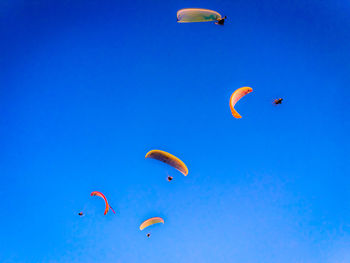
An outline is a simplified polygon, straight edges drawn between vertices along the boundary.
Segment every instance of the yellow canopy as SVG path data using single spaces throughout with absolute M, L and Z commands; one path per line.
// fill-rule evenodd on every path
M 205 22 L 216 21 L 221 19 L 221 15 L 217 12 L 212 10 L 207 9 L 195 8 L 184 8 L 186 9 L 182 9 L 177 12 L 177 22 L 179 23 L 200 22 Z
M 173 155 L 164 151 L 158 150 L 151 150 L 146 154 L 145 158 L 149 158 L 158 160 L 163 162 L 173 167 L 178 170 L 186 176 L 187 176 L 188 172 L 188 169 L 186 165 L 180 159 Z
M 164 225 L 164 220 L 160 217 L 155 217 L 148 219 L 143 222 L 140 226 L 141 227 L 139 227 L 141 231 L 149 226 L 154 225 L 152 224 L 163 223 Z

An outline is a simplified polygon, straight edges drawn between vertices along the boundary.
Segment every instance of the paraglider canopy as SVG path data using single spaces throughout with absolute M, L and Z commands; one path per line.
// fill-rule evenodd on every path
M 188 168 L 187 167 L 180 159 L 173 155 L 164 151 L 158 150 L 151 150 L 146 154 L 145 158 L 149 158 L 158 160 L 163 162 L 173 167 L 178 170 L 186 176 L 187 176 L 188 172 Z
M 96 191 L 93 191 L 91 194 L 91 196 L 98 196 L 104 199 L 106 207 L 105 208 L 104 215 L 106 215 L 108 213 L 109 209 L 110 207 L 115 215 L 115 212 L 112 207 L 108 204 L 107 197 L 106 199 L 105 195 L 100 192 Z
M 163 223 L 164 225 L 164 220 L 160 217 L 152 217 L 154 218 L 150 218 L 146 220 L 141 224 L 139 228 L 140 228 L 141 231 L 146 228 L 150 226 L 158 223 Z
M 236 111 L 234 107 L 237 102 L 244 96 L 253 91 L 253 89 L 249 87 L 242 87 L 233 92 L 230 99 L 230 107 L 232 114 L 235 118 L 241 118 L 241 115 Z
M 184 8 L 186 9 L 182 9 L 177 12 L 177 22 L 180 23 L 201 22 L 219 21 L 223 18 L 221 16 L 218 12 L 211 10 L 207 9 L 195 8 Z

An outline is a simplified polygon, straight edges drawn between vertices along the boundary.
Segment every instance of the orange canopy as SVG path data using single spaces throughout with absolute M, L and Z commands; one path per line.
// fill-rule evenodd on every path
M 241 118 L 241 115 L 236 111 L 234 107 L 237 102 L 244 96 L 253 91 L 253 89 L 249 87 L 242 87 L 233 92 L 230 98 L 230 107 L 232 114 L 235 118 Z

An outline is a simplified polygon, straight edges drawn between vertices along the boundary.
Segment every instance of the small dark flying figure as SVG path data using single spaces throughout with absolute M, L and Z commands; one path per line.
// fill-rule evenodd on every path
M 281 104 L 282 104 L 283 99 L 281 98 L 277 99 L 275 99 L 273 103 L 276 105 Z
M 147 235 L 148 239 L 149 238 L 151 234 L 149 232 Z
M 170 176 L 169 177 L 168 175 L 167 179 L 169 182 L 174 178 Z
M 79 212 L 78 214 L 79 216 L 83 216 L 83 212 Z
M 226 18 L 227 20 L 227 16 L 225 16 L 222 18 L 217 20 L 217 22 L 215 22 L 215 24 L 220 25 L 224 25 L 225 21 Z

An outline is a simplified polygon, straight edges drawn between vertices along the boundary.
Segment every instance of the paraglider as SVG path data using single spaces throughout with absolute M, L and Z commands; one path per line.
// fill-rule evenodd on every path
M 146 228 L 150 226 L 158 223 L 163 223 L 164 225 L 164 220 L 160 217 L 152 217 L 154 218 L 150 218 L 146 220 L 142 223 L 141 223 L 140 227 L 139 227 L 141 231 Z M 147 237 L 150 237 L 151 234 L 149 233 L 148 232 Z
M 105 208 L 104 215 L 106 215 L 108 213 L 109 209 L 110 207 L 113 212 L 115 215 L 115 213 L 114 209 L 110 206 L 105 196 L 105 195 L 100 192 L 96 191 L 93 191 L 91 194 L 91 196 L 98 196 L 104 199 L 106 207 Z
M 253 91 L 253 89 L 249 87 L 242 87 L 233 92 L 230 98 L 230 107 L 232 114 L 235 118 L 241 118 L 241 115 L 236 111 L 234 107 L 237 102 L 244 96 Z
M 276 105 L 281 104 L 282 104 L 283 98 L 278 98 L 280 99 L 275 99 L 273 103 Z
M 171 166 L 179 171 L 186 176 L 187 176 L 188 172 L 188 168 L 187 167 L 180 159 L 173 155 L 164 151 L 158 150 L 151 150 L 146 154 L 145 158 L 149 158 L 158 160 L 163 162 Z
M 195 8 L 184 8 L 186 9 L 182 9 L 177 12 L 177 22 L 180 23 L 202 22 L 204 22 L 216 21 L 215 24 L 220 25 L 224 25 L 225 19 L 228 17 L 222 17 L 218 12 L 211 10 L 207 9 Z

